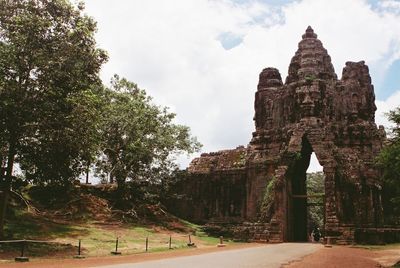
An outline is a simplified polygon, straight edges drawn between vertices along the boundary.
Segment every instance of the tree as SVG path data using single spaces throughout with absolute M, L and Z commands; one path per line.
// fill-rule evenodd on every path
M 111 183 L 116 181 L 120 189 L 125 187 L 127 181 L 134 183 L 142 182 L 151 183 L 162 183 L 163 174 L 167 174 L 174 169 L 173 156 L 178 153 L 185 152 L 190 153 L 199 149 L 201 145 L 190 135 L 189 128 L 185 126 L 174 124 L 175 114 L 168 112 L 168 109 L 153 104 L 151 99 L 144 90 L 138 88 L 137 85 L 125 79 L 115 75 L 111 83 L 111 88 L 106 91 L 107 106 L 105 109 L 102 130 L 103 143 L 102 148 L 103 153 L 99 160 L 98 167 L 98 172 L 109 174 Z
M 388 113 L 388 119 L 396 125 L 391 130 L 391 134 L 387 145 L 382 150 L 377 159 L 377 163 L 383 169 L 383 200 L 385 215 L 389 221 L 399 224 L 400 220 L 399 216 L 400 214 L 400 107 Z
M 0 210 L 0 237 L 3 236 L 3 227 L 8 195 L 12 183 L 14 162 L 19 161 L 33 180 L 40 181 L 49 179 L 67 181 L 74 177 L 79 170 L 79 165 L 89 158 L 90 153 L 83 149 L 92 138 L 87 136 L 89 127 L 83 123 L 77 115 L 79 109 L 85 100 L 89 101 L 94 87 L 100 85 L 98 74 L 101 66 L 107 59 L 106 52 L 96 48 L 94 36 L 96 24 L 91 18 L 83 14 L 83 5 L 73 6 L 66 0 L 0 0 L 0 123 L 1 131 L 0 135 L 2 167 L 2 188 L 3 192 Z M 93 122 L 87 118 L 94 114 L 88 112 L 84 117 L 83 122 Z M 75 133 L 83 126 L 87 126 L 80 136 Z
M 48 185 L 69 186 L 81 173 L 85 172 L 94 161 L 98 152 L 101 138 L 100 138 L 99 128 L 103 103 L 102 95 L 96 90 L 85 90 L 85 91 L 70 95 L 67 99 L 59 101 L 65 101 L 71 108 L 66 112 L 57 114 L 53 114 L 52 118 L 43 118 L 41 122 L 38 126 L 39 135 L 27 146 L 22 148 L 19 162 L 27 180 L 35 184 Z
M 318 197 L 316 196 L 325 193 L 325 187 L 324 185 L 325 181 L 323 172 L 313 172 L 311 173 L 307 173 L 306 183 L 307 185 L 307 195 L 313 195 L 316 197 L 310 198 L 309 203 L 315 203 L 308 207 L 307 215 L 308 221 L 308 229 L 311 230 L 316 227 L 323 227 L 324 223 L 324 207 L 323 203 L 324 199 L 323 196 Z

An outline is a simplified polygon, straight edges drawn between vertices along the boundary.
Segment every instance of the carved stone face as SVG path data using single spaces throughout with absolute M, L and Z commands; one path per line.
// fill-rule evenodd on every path
M 319 89 L 318 84 L 312 84 L 310 85 L 306 85 L 299 87 L 296 91 L 297 102 L 299 106 L 301 111 L 300 111 L 302 116 L 317 116 L 319 112 L 316 108 L 320 106 L 322 99 L 321 93 Z

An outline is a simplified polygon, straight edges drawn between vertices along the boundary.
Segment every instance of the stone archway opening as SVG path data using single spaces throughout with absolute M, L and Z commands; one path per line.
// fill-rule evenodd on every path
M 306 136 L 302 137 L 302 147 L 300 152 L 296 153 L 294 160 L 287 173 L 287 222 L 286 241 L 295 242 L 304 242 L 308 241 L 312 230 L 318 227 L 323 231 L 325 223 L 325 196 L 324 177 L 321 166 L 319 164 L 312 147 Z M 315 158 L 312 165 L 310 167 L 310 159 Z
M 307 198 L 307 228 L 309 236 L 315 228 L 319 228 L 321 234 L 324 235 L 325 233 L 325 177 L 323 171 L 323 167 L 319 163 L 315 153 L 313 152 L 311 156 L 310 164 L 306 172 Z

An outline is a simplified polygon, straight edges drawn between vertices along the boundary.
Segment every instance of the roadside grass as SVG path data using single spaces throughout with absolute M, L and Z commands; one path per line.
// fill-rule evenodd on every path
M 53 239 L 61 237 L 75 237 L 83 233 L 81 229 L 77 226 L 67 224 L 57 223 L 47 219 L 43 218 L 36 217 L 28 213 L 20 213 L 17 217 L 7 221 L 5 225 L 5 232 L 9 238 L 17 240 L 20 239 L 25 239 L 46 240 Z
M 193 223 L 183 220 L 180 221 L 186 225 L 186 226 L 190 228 L 194 231 L 193 233 L 196 238 L 206 245 L 215 245 L 219 243 L 220 243 L 220 238 L 218 237 L 209 236 L 206 232 L 203 231 L 201 226 L 194 223 Z M 223 242 L 226 244 L 231 244 L 236 243 L 232 240 L 223 239 L 225 240 Z
M 11 239 L 21 239 L 44 240 L 52 243 L 29 243 L 26 250 L 27 256 L 34 257 L 44 256 L 52 258 L 67 258 L 78 254 L 78 243 L 81 239 L 82 254 L 86 256 L 103 256 L 110 255 L 111 251 L 115 251 L 116 241 L 118 237 L 118 250 L 124 254 L 133 254 L 146 252 L 146 238 L 148 238 L 148 252 L 157 252 L 169 250 L 169 242 L 171 236 L 171 249 L 187 249 L 189 241 L 189 233 L 191 236 L 191 240 L 199 247 L 216 245 L 220 242 L 218 237 L 211 237 L 201 230 L 201 226 L 182 220 L 182 224 L 189 228 L 190 232 L 180 232 L 169 230 L 161 226 L 113 223 L 112 222 L 102 223 L 89 221 L 76 223 L 72 222 L 56 222 L 26 213 L 7 221 L 6 230 L 9 234 L 12 234 Z M 0 248 L 0 259 L 10 258 L 6 253 L 17 254 L 19 246 L 2 246 Z M 230 241 L 223 241 L 228 244 L 234 243 Z
M 116 241 L 118 236 L 118 251 L 129 254 L 145 252 L 146 248 L 146 238 L 148 238 L 148 252 L 160 251 L 169 249 L 169 239 L 171 234 L 171 248 L 175 249 L 185 247 L 187 243 L 185 234 L 163 231 L 157 231 L 149 227 L 129 225 L 115 226 L 111 228 L 108 226 L 94 226 L 90 224 L 84 227 L 88 234 L 80 237 L 85 254 L 89 256 L 95 256 L 108 255 L 111 251 L 115 251 Z
M 200 229 L 200 225 L 198 225 L 194 223 L 187 221 L 183 219 L 179 219 L 181 223 L 185 225 L 187 227 L 191 229 L 196 231 Z
M 208 236 L 205 232 L 201 231 L 196 231 L 196 237 L 206 245 L 215 245 L 219 243 L 220 241 L 220 239 L 218 237 L 214 237 Z M 224 243 L 231 243 L 228 241 L 224 241 Z

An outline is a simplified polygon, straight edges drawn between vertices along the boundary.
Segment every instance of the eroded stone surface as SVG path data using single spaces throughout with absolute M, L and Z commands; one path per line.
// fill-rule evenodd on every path
M 206 154 L 193 160 L 188 169 L 190 176 L 181 190 L 187 194 L 189 200 L 180 211 L 183 216 L 202 222 L 263 222 L 259 224 L 242 224 L 243 228 L 235 231 L 246 230 L 250 239 L 273 233 L 273 241 L 301 241 L 307 239 L 306 200 L 295 196 L 306 195 L 305 178 L 311 153 L 315 152 L 319 162 L 323 167 L 325 178 L 325 228 L 327 235 L 337 236 L 343 241 L 352 241 L 354 237 L 354 228 L 381 226 L 383 213 L 380 196 L 381 190 L 380 172 L 373 165 L 375 156 L 379 153 L 386 136 L 383 127 L 377 128 L 374 119 L 376 108 L 374 90 L 368 68 L 363 61 L 346 63 L 340 81 L 335 73 L 330 57 L 311 27 L 308 27 L 289 66 L 288 75 L 284 84 L 278 70 L 274 68 L 266 68 L 260 73 L 258 87 L 255 96 L 255 131 L 252 139 L 247 147 Z M 273 207 L 268 211 L 261 210 L 266 187 L 272 179 L 276 180 Z

